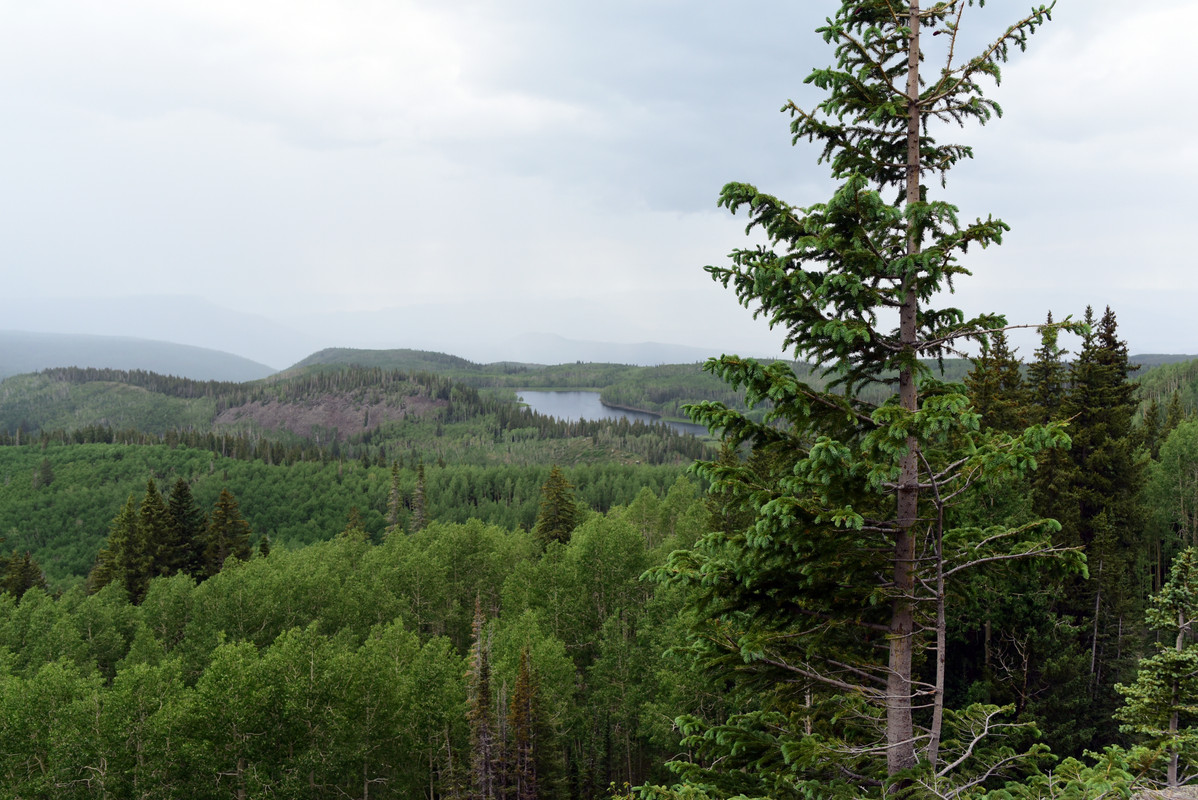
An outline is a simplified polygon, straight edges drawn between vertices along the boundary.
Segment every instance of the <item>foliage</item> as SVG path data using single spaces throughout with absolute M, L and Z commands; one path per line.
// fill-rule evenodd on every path
M 205 534 L 204 561 L 206 574 L 210 576 L 220 571 L 229 557 L 247 561 L 251 554 L 250 540 L 251 532 L 249 523 L 242 517 L 237 499 L 226 489 L 222 489 L 211 514 Z
M 1007 226 L 991 217 L 962 225 L 953 206 L 931 198 L 924 176 L 945 173 L 971 150 L 932 139 L 930 129 L 941 122 L 987 121 L 1000 109 L 983 95 L 979 81 L 998 76 L 999 66 L 1050 14 L 1041 6 L 1008 28 L 975 59 L 954 60 L 964 0 L 920 9 L 917 3 L 844 2 L 820 33 L 836 47 L 837 65 L 815 70 L 807 80 L 828 93 L 812 113 L 789 103 L 794 139 L 817 140 L 839 186 L 829 202 L 798 208 L 743 183 L 725 185 L 719 202 L 734 213 L 744 210 L 767 243 L 733 251 L 730 266 L 707 267 L 713 278 L 735 290 L 739 301 L 783 331 L 797 358 L 822 366 L 822 387 L 783 362 L 763 363 L 731 356 L 711 360 L 706 368 L 768 411 L 760 421 L 716 401 L 694 404 L 690 413 L 733 447 L 748 447 L 752 458 L 724 457 L 698 467 L 722 499 L 720 529 L 706 535 L 693 551 L 674 554 L 658 578 L 690 588 L 699 617 L 691 649 L 716 679 L 730 682 L 741 713 L 723 724 L 687 723 L 692 757 L 675 765 L 687 783 L 715 796 L 855 796 L 926 784 L 956 794 L 1004 774 L 1016 754 L 971 737 L 1006 727 L 996 707 L 944 708 L 948 616 L 959 573 L 975 565 L 1061 553 L 1049 542 L 1050 523 L 997 521 L 957 524 L 953 507 L 972 491 L 1034 466 L 1034 452 L 1068 443 L 1058 426 L 1029 429 L 1017 436 L 981 429 L 962 387 L 937 381 L 926 361 L 953 355 L 961 340 L 983 341 L 1006 322 L 995 314 L 969 319 L 958 309 L 932 307 L 932 298 L 967 272 L 959 260 L 970 248 L 1000 243 Z M 947 63 L 930 78 L 920 74 L 922 37 L 948 37 Z M 970 743 L 956 756 L 959 735 Z
M 365 529 L 374 539 L 383 537 L 393 483 L 390 469 L 354 461 L 305 462 L 287 465 L 214 456 L 211 452 L 183 447 L 107 444 L 55 444 L 0 447 L 0 529 L 11 547 L 30 552 L 54 585 L 65 585 L 87 574 L 105 541 L 111 521 L 131 494 L 140 497 L 150 475 L 162 486 L 172 485 L 172 504 L 182 479 L 197 509 L 213 507 L 223 487 L 237 495 L 242 513 L 254 532 L 269 536 L 273 546 L 295 547 L 327 538 L 342 528 L 351 508 L 357 505 Z M 462 523 L 473 517 L 508 527 L 532 528 L 538 515 L 541 487 L 548 477 L 549 465 L 496 464 L 492 466 L 428 465 L 423 485 L 418 478 L 419 465 L 398 470 L 399 527 L 412 531 L 422 501 L 426 519 Z M 642 489 L 663 494 L 683 471 L 683 466 L 607 463 L 561 466 L 581 506 L 602 512 L 633 501 Z M 25 478 L 42 458 L 50 460 L 57 476 L 53 484 L 34 493 Z M 189 524 L 204 524 L 197 516 Z
M 356 458 L 370 464 L 434 462 L 473 463 L 575 463 L 613 460 L 684 463 L 705 452 L 703 442 L 667 427 L 623 420 L 562 422 L 519 407 L 511 393 L 486 392 L 428 372 L 407 373 L 344 365 L 337 369 L 300 372 L 252 383 L 201 382 L 137 371 L 62 368 L 8 380 L 0 407 L 0 444 L 17 444 L 35 430 L 40 441 L 81 442 L 161 443 L 211 449 L 215 453 L 270 463 Z
M 531 531 L 433 521 L 416 534 L 389 536 L 378 544 L 335 536 L 303 549 L 274 548 L 268 556 L 233 561 L 199 585 L 186 573 L 148 579 L 141 605 L 133 605 L 117 581 L 89 596 L 76 588 L 56 597 L 34 587 L 20 600 L 0 594 L 0 779 L 14 796 L 63 797 L 145 796 L 214 798 L 232 795 L 411 797 L 460 793 L 469 784 L 468 655 L 473 641 L 486 640 L 496 763 L 514 765 L 517 750 L 531 751 L 539 798 L 596 797 L 612 781 L 636 783 L 665 777 L 659 766 L 679 744 L 660 703 L 690 711 L 697 696 L 710 703 L 710 689 L 661 654 L 678 633 L 678 598 L 637 581 L 649 561 L 647 542 L 674 543 L 684 522 L 702 511 L 701 499 L 685 481 L 659 500 L 659 513 L 629 523 L 625 506 L 592 516 L 567 543 L 555 543 L 543 554 Z M 477 599 L 490 621 L 473 626 Z M 499 783 L 515 785 L 505 770 Z
M 569 483 L 555 464 L 541 488 L 541 503 L 534 530 L 539 539 L 546 545 L 551 542 L 568 542 L 571 533 L 579 521 L 579 513 L 574 500 L 574 487 Z
M 1115 688 L 1124 699 L 1125 705 L 1116 712 L 1116 717 L 1124 722 L 1123 731 L 1146 737 L 1152 745 L 1164 751 L 1167 762 L 1167 785 L 1176 786 L 1183 782 L 1182 767 L 1193 763 L 1198 754 L 1198 634 L 1193 627 L 1198 615 L 1198 551 L 1189 546 L 1174 560 L 1168 581 L 1154 597 L 1146 616 L 1149 626 L 1174 641 L 1158 643 L 1153 655 L 1141 661 L 1135 682 L 1129 685 L 1118 684 Z

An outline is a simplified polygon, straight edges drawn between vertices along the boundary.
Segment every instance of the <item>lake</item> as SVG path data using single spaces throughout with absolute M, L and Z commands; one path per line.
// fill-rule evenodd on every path
M 698 436 L 708 435 L 705 427 L 689 423 L 666 421 L 653 414 L 610 407 L 600 402 L 600 392 L 582 391 L 518 391 L 517 395 L 521 401 L 538 413 L 565 421 L 619 419 L 623 418 L 648 424 L 665 424 L 680 432 Z

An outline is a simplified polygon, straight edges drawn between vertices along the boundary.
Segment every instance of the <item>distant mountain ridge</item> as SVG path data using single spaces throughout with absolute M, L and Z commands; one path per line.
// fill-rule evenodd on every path
M 49 333 L 7 330 L 0 332 L 0 378 L 57 367 L 87 367 L 147 371 L 199 380 L 212 380 L 242 382 L 262 379 L 276 372 L 274 368 L 231 353 L 188 345 L 131 337 Z

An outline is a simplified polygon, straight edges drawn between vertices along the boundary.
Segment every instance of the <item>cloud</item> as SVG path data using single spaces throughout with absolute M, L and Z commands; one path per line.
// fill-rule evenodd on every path
M 618 0 L 596 5 L 545 0 L 157 1 L 0 0 L 0 88 L 8 113 L 0 132 L 0 214 L 5 220 L 10 296 L 53 296 L 64 288 L 107 298 L 132 293 L 198 294 L 229 307 L 270 313 L 348 312 L 409 306 L 497 308 L 495 319 L 528 326 L 547 307 L 594 304 L 554 320 L 597 330 L 608 320 L 632 337 L 740 336 L 748 316 L 700 270 L 743 243 L 744 221 L 714 207 L 721 185 L 738 179 L 801 205 L 826 200 L 830 186 L 811 146 L 791 147 L 782 103 L 790 97 L 809 107 L 818 97 L 802 80 L 813 67 L 830 64 L 832 53 L 812 30 L 834 5 L 776 0 Z M 978 278 L 962 282 L 962 299 L 989 307 L 985 296 L 1013 286 L 1045 308 L 1074 308 L 1082 298 L 1076 287 L 1193 286 L 1188 242 L 1195 149 L 1184 36 L 1198 20 L 1198 1 L 1165 0 L 1135 9 L 1106 0 L 1058 5 L 1055 18 L 1007 68 L 995 96 L 1009 113 L 984 130 L 959 132 L 977 147 L 978 160 L 955 171 L 946 194 L 968 216 L 995 213 L 1013 224 L 1006 246 L 970 259 Z M 1010 9 L 991 2 L 978 17 L 979 29 L 996 30 Z

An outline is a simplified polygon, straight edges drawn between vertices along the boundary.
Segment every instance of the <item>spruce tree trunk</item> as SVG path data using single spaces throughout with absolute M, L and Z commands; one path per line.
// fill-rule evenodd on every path
M 918 512 L 918 440 L 912 435 L 907 437 L 907 451 L 900 461 L 899 485 L 897 492 L 897 526 L 894 562 L 894 596 L 890 633 L 886 712 L 886 730 L 888 774 L 893 775 L 916 764 L 912 714 L 912 660 L 915 541 L 914 530 Z M 909 13 L 910 38 L 908 55 L 907 94 L 908 123 L 907 128 L 906 202 L 908 206 L 920 200 L 919 0 L 912 0 Z M 900 340 L 905 357 L 914 358 L 918 332 L 917 324 L 918 300 L 915 287 L 909 278 L 904 300 L 900 310 Z M 919 404 L 912 366 L 908 364 L 900 369 L 899 382 L 900 404 L 903 409 L 915 413 Z M 908 230 L 907 251 L 909 256 L 918 255 L 920 247 L 918 232 L 912 227 Z
M 1176 737 L 1179 727 L 1179 714 L 1177 707 L 1180 701 L 1179 696 L 1179 682 L 1174 680 L 1172 690 L 1172 699 L 1173 711 L 1170 717 L 1169 727 L 1170 741 L 1169 747 L 1170 755 L 1167 770 L 1167 786 L 1172 787 L 1179 786 L 1179 754 L 1177 746 Z M 1185 644 L 1186 623 L 1183 611 L 1178 611 L 1178 634 L 1176 640 L 1175 649 L 1179 654 L 1183 651 Z

